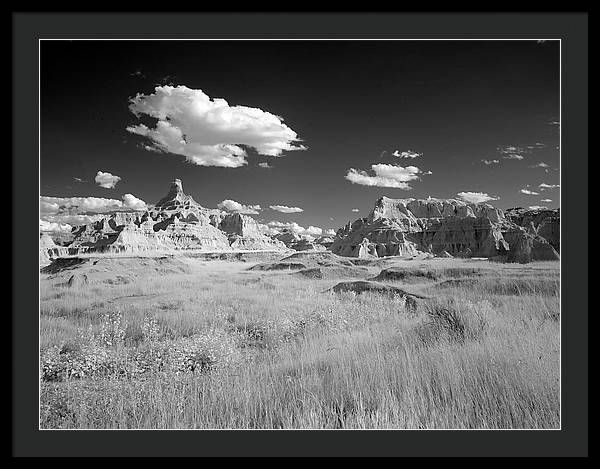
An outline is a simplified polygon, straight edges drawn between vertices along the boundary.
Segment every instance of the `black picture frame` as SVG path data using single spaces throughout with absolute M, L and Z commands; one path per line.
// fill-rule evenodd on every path
M 229 456 L 586 456 L 588 451 L 588 264 L 587 256 L 588 172 L 588 13 L 434 13 L 412 12 L 346 13 L 13 13 L 12 20 L 12 255 L 12 456 L 144 456 L 148 457 Z M 38 430 L 38 258 L 36 253 L 38 196 L 38 42 L 40 38 L 83 39 L 238 38 L 257 38 L 270 39 L 286 38 L 423 39 L 465 39 L 538 38 L 561 39 L 562 73 L 562 159 L 561 163 L 562 221 L 561 259 L 562 279 L 562 371 L 562 424 L 560 430 L 387 431 L 379 430 L 306 431 L 302 430 L 150 431 Z

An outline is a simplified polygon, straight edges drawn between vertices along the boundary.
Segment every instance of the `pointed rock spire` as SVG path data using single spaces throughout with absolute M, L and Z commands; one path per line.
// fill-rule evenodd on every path
M 170 186 L 168 194 L 157 203 L 155 207 L 164 210 L 171 210 L 195 208 L 200 208 L 200 205 L 190 196 L 185 194 L 183 190 L 182 181 L 179 179 L 174 179 Z

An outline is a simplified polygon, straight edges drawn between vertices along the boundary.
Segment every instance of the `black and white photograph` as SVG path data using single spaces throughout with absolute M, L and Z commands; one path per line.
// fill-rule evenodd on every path
M 551 40 L 471 41 L 42 41 L 40 47 L 40 424 L 41 428 L 232 429 L 557 429 L 560 422 L 560 42 Z
M 587 80 L 572 51 L 588 33 L 560 33 L 559 17 L 539 15 L 540 32 L 523 33 L 536 16 L 514 16 L 513 31 L 483 33 L 481 26 L 493 15 L 466 16 L 467 30 L 435 33 L 441 15 L 413 15 L 425 29 L 385 34 L 395 19 L 408 26 L 411 14 L 340 14 L 341 32 L 333 33 L 333 15 L 304 15 L 306 28 L 295 24 L 291 14 L 161 14 L 115 15 L 64 15 L 67 27 L 54 29 L 52 15 L 22 15 L 12 26 L 27 33 L 30 54 L 13 52 L 13 165 L 13 281 L 13 333 L 14 349 L 13 424 L 18 426 L 19 453 L 59 454 L 63 448 L 72 455 L 90 453 L 150 456 L 221 451 L 209 438 L 218 438 L 232 455 L 291 452 L 307 455 L 318 451 L 319 438 L 328 455 L 403 452 L 434 456 L 482 453 L 498 434 L 493 453 L 560 454 L 559 438 L 571 436 L 571 454 L 587 452 L 587 409 L 587 356 L 587 126 Z M 520 450 L 517 443 L 539 436 L 548 442 Z M 34 267 L 27 268 L 22 245 L 38 241 L 28 252 Z M 411 446 L 413 437 L 431 441 L 426 449 Z M 565 31 L 580 23 L 565 14 Z M 115 29 L 97 34 L 104 23 Z M 347 439 L 333 444 L 331 434 Z M 451 438 L 465 440 L 452 448 Z

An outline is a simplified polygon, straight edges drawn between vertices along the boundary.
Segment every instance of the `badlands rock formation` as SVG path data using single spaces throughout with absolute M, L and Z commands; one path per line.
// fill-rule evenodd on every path
M 168 194 L 152 208 L 146 211 L 122 212 L 109 213 L 94 223 L 73 228 L 73 241 L 66 247 L 57 247 L 49 236 L 40 237 L 40 262 L 68 254 L 73 255 L 88 253 L 135 253 L 148 251 L 195 250 L 215 252 L 226 252 L 248 250 L 282 251 L 286 249 L 285 245 L 262 234 L 256 221 L 248 216 L 235 213 L 227 213 L 220 210 L 204 208 L 190 196 L 184 193 L 181 180 L 175 179 L 171 184 Z
M 506 210 L 505 215 L 510 221 L 520 226 L 525 228 L 533 234 L 538 235 L 547 240 L 557 252 L 560 252 L 560 209 L 537 209 L 533 210 L 522 208 L 513 208 Z
M 285 246 L 296 251 L 324 251 L 333 243 L 333 239 L 328 237 L 322 236 L 315 238 L 308 236 L 302 236 L 290 229 L 285 229 L 280 233 L 273 236 L 273 239 L 280 241 L 285 244 Z
M 532 227 L 525 228 L 503 212 L 486 203 L 476 204 L 451 199 L 441 200 L 391 199 L 383 196 L 377 201 L 373 210 L 367 218 L 361 218 L 337 231 L 334 241 L 330 248 L 332 252 L 343 256 L 360 257 L 413 256 L 421 252 L 442 256 L 485 257 L 489 258 L 500 257 L 516 262 L 528 262 L 532 260 L 550 260 L 559 258 L 557 251 L 540 233 L 554 233 L 553 217 L 521 217 L 528 222 L 533 218 Z M 552 240 L 558 248 L 558 238 Z
M 68 254 L 68 248 L 62 246 L 58 246 L 48 234 L 42 232 L 39 239 L 39 261 L 40 265 L 48 263 L 53 258 L 63 256 Z

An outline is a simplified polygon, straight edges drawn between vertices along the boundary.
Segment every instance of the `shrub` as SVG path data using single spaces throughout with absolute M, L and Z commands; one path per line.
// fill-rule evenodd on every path
M 240 354 L 233 337 L 223 331 L 217 330 L 208 333 L 197 334 L 193 336 L 175 341 L 171 346 L 169 353 L 169 363 L 172 371 L 177 373 L 188 372 L 206 372 L 218 369 L 223 369 L 233 365 L 240 359 Z
M 487 301 L 472 303 L 468 301 L 451 298 L 444 300 L 434 300 L 425 304 L 425 310 L 427 317 L 427 322 L 418 328 L 418 335 L 425 342 L 443 339 L 453 342 L 463 343 L 468 340 L 478 340 L 482 338 L 488 327 L 486 316 L 493 312 L 491 304 Z

